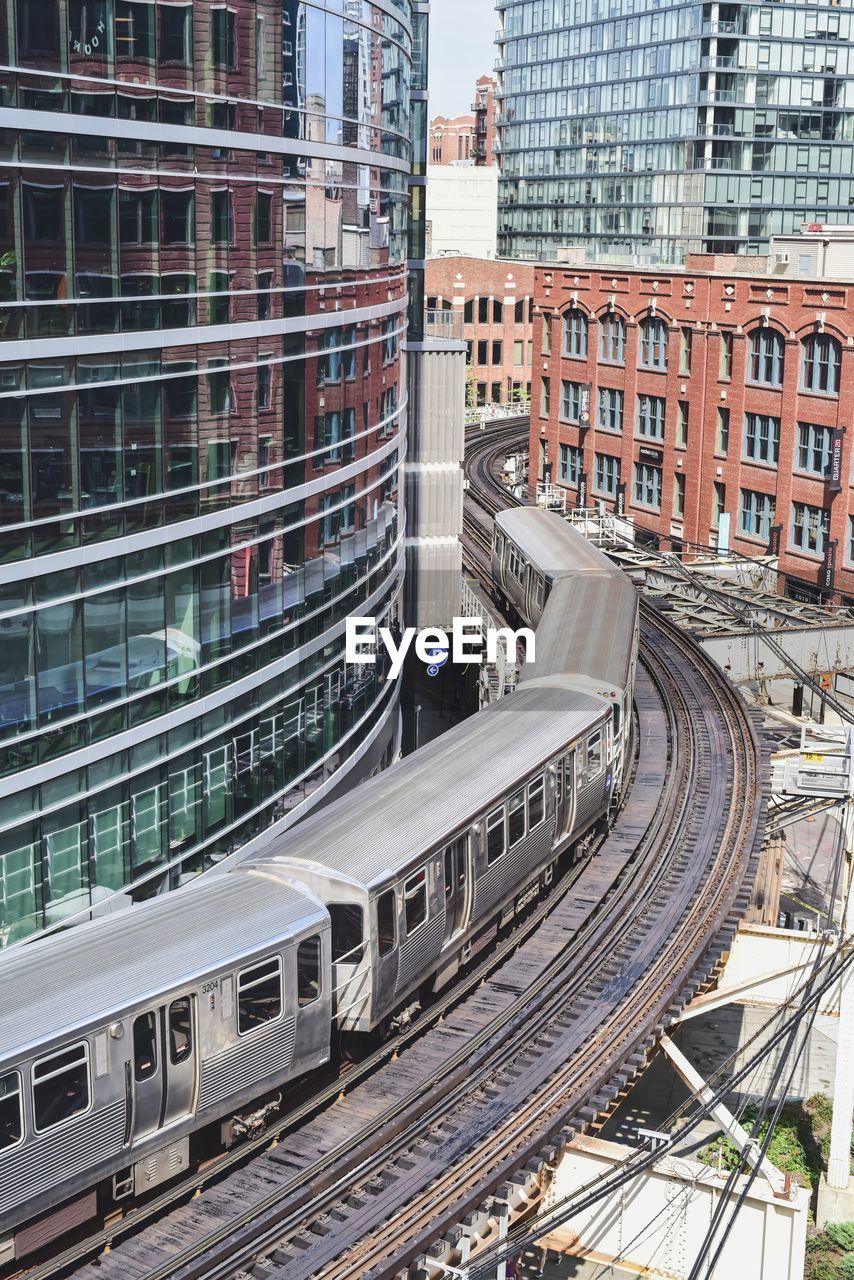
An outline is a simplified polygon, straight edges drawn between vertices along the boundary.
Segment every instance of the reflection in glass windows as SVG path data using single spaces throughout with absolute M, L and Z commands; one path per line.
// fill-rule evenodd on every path
M 48 766 L 49 780 L 0 803 L 0 948 L 128 886 L 136 899 L 177 886 L 274 824 L 288 824 L 378 732 L 372 768 L 383 760 L 394 729 L 395 683 L 347 669 L 337 634 L 346 615 L 370 608 L 390 623 L 401 574 L 397 439 L 407 406 L 400 365 L 400 334 L 405 326 L 411 54 L 407 4 L 397 17 L 365 4 L 344 16 L 304 4 L 243 0 L 205 7 L 180 0 L 116 0 L 105 6 L 70 0 L 10 0 L 4 58 L 11 66 L 4 103 L 35 114 L 34 127 L 6 134 L 6 168 L 0 181 L 0 302 L 18 302 L 0 317 L 0 562 L 24 569 L 0 594 L 5 663 L 0 678 L 0 762 L 5 776 Z M 69 767 L 82 747 L 92 763 L 83 770 Z

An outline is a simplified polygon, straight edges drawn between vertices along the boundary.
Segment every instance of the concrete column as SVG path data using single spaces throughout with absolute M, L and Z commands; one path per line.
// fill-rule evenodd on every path
M 499 1239 L 499 1248 L 506 1241 L 509 1221 L 509 1204 L 507 1200 L 496 1197 L 493 1201 L 492 1211 L 498 1217 Z M 506 1280 L 507 1270 L 506 1261 L 501 1261 L 496 1268 L 496 1280 Z

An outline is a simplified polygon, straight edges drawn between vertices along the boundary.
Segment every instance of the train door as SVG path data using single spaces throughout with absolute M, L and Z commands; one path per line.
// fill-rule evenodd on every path
M 575 775 L 576 753 L 573 748 L 565 754 L 556 766 L 556 837 L 558 841 L 569 835 L 573 829 L 575 817 Z
M 195 1101 L 197 1063 L 195 1047 L 194 996 L 184 996 L 173 1001 L 167 1006 L 155 1007 L 137 1016 L 133 1021 L 131 1077 L 133 1126 L 132 1132 L 135 1142 L 193 1113 Z
M 468 878 L 468 836 L 462 835 L 445 848 L 443 858 L 445 909 L 445 936 L 446 940 L 464 926 L 466 914 Z

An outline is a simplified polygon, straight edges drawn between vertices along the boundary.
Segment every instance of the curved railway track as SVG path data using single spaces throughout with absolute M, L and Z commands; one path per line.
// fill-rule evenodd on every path
M 645 605 L 636 701 L 641 752 L 633 788 L 595 858 L 574 873 L 571 891 L 552 896 L 526 941 L 491 958 L 494 972 L 464 997 L 456 993 L 432 1011 L 432 1024 L 416 1041 L 385 1047 L 394 1058 L 368 1076 L 359 1066 L 346 1093 L 330 1106 L 330 1093 L 281 1121 L 265 1150 L 205 1191 L 77 1273 L 86 1280 L 105 1280 L 113 1270 L 123 1280 L 252 1276 L 289 1280 L 396 1275 L 543 1147 L 607 1109 L 645 1062 L 655 1039 L 689 997 L 707 981 L 749 900 L 762 814 L 760 750 L 750 715 L 729 684 L 693 642 Z M 492 512 L 509 500 L 492 475 L 493 459 L 519 431 L 519 425 L 503 423 L 479 439 L 467 458 L 472 487 L 466 506 L 467 559 L 477 573 L 483 569 L 487 527 L 472 509 L 473 493 Z

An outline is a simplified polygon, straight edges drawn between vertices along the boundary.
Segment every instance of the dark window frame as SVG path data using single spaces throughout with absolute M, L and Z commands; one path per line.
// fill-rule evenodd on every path
M 297 1008 L 304 1008 L 320 999 L 323 993 L 322 942 L 320 933 L 316 933 L 300 941 L 297 947 L 296 961 L 297 979 Z
M 24 1141 L 23 1083 L 20 1071 L 12 1070 L 0 1075 L 0 1153 L 18 1146 Z M 16 1135 L 12 1108 L 7 1106 L 13 1099 L 17 1099 L 17 1132 Z M 7 1118 L 2 1118 L 7 1111 Z
M 541 775 L 527 783 L 528 827 L 529 831 L 533 830 L 545 821 L 545 777 Z M 539 816 L 535 818 L 534 814 L 537 810 L 537 797 L 539 797 L 538 805 L 539 811 Z M 535 803 L 532 805 L 532 798 Z
M 775 387 L 782 387 L 785 373 L 785 344 L 783 336 L 776 330 L 767 326 L 761 326 L 750 333 L 749 340 L 747 380 L 753 384 Z
M 157 1011 L 149 1010 L 135 1016 L 132 1027 L 134 1080 L 138 1083 L 151 1079 L 157 1074 L 159 1062 L 158 1053 Z M 143 1034 L 148 1038 L 144 1041 Z M 149 1056 L 143 1058 L 144 1054 Z
M 508 819 L 507 830 L 508 846 L 512 848 L 526 838 L 527 830 L 526 789 L 523 787 L 513 793 L 508 799 Z M 521 830 L 518 829 L 519 815 L 521 815 Z
M 378 896 L 376 912 L 377 918 L 377 949 L 380 957 L 390 954 L 397 948 L 397 900 L 395 888 L 391 888 Z M 391 910 L 384 921 L 384 913 L 390 904 Z
M 832 334 L 815 332 L 805 336 L 801 342 L 800 390 L 808 394 L 835 397 L 839 396 L 842 350 L 840 342 Z
M 503 805 L 489 812 L 486 819 L 486 845 L 487 865 L 491 866 L 503 856 L 507 849 L 506 817 Z M 501 848 L 496 852 L 493 847 L 492 832 L 501 830 Z
M 427 922 L 429 914 L 429 905 L 426 867 L 422 867 L 404 880 L 403 886 L 404 920 L 407 940 Z
M 90 1111 L 92 1103 L 92 1082 L 90 1058 L 90 1047 L 88 1041 L 83 1040 L 38 1059 L 31 1066 L 31 1084 L 33 1095 L 33 1127 L 35 1133 L 42 1133 L 66 1123 Z M 56 1079 L 70 1070 L 80 1066 L 84 1067 L 86 1100 L 84 1105 L 46 1124 L 39 1124 L 39 1091 L 50 1079 Z M 61 1059 L 67 1059 L 81 1049 L 83 1056 L 68 1062 L 63 1066 L 39 1076 L 39 1070 Z
M 250 966 L 239 971 L 237 975 L 235 1009 L 237 1029 L 240 1037 L 252 1034 L 260 1028 L 281 1019 L 284 1011 L 284 980 L 282 958 L 280 953 L 263 958 Z M 241 1007 L 241 998 L 247 992 L 257 989 L 274 976 L 278 976 L 278 1010 L 267 1017 L 257 1019 L 246 1027 L 242 1026 L 245 1011 Z
M 194 1043 L 193 1026 L 193 1006 L 192 997 L 187 996 L 177 998 L 170 1002 L 167 1013 L 167 1021 L 170 1063 L 174 1066 L 186 1061 L 192 1056 Z M 178 1020 L 178 1015 L 186 1012 L 186 1029 L 183 1031 Z M 183 1034 L 187 1037 L 183 1044 L 179 1043 L 178 1036 Z

